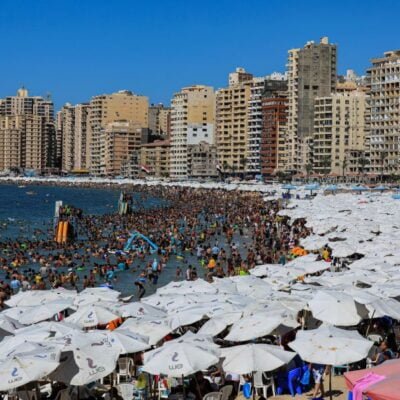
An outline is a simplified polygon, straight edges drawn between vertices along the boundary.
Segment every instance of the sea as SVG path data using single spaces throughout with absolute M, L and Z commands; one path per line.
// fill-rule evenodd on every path
M 69 204 L 82 209 L 85 215 L 92 214 L 98 215 L 116 213 L 120 192 L 116 189 L 34 185 L 0 185 L 0 243 L 8 240 L 41 239 L 48 239 L 51 234 L 54 221 L 55 201 L 62 200 L 64 204 Z M 184 274 L 189 264 L 196 267 L 199 277 L 204 277 L 205 271 L 196 258 L 194 250 L 193 256 L 189 253 L 185 254 L 184 261 L 172 256 L 165 269 L 160 276 L 156 286 L 149 282 L 145 283 L 146 295 L 154 293 L 157 288 L 176 279 L 176 271 L 179 266 Z M 134 284 L 145 265 L 134 264 L 135 270 L 121 271 L 116 274 L 116 280 L 113 284 L 115 289 L 121 291 L 124 296 L 136 295 L 136 288 Z M 145 207 L 156 207 L 163 200 L 154 198 L 146 200 Z M 88 265 L 85 270 L 78 272 L 82 279 L 93 265 Z M 246 238 L 240 237 L 233 238 L 239 244 L 247 242 Z M 227 246 L 223 237 L 216 238 L 221 246 Z M 26 267 L 37 269 L 39 265 L 30 265 Z M 4 271 L 0 271 L 0 279 L 5 277 Z M 147 256 L 146 261 L 152 260 L 155 256 Z M 93 259 L 93 263 L 103 263 L 97 259 Z M 138 193 L 132 195 L 140 197 Z M 66 268 L 60 269 L 65 272 Z

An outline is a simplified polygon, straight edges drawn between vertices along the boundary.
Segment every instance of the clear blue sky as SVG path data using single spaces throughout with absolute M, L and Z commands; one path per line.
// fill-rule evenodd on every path
M 217 88 L 226 85 L 227 74 L 237 66 L 242 66 L 256 75 L 265 75 L 274 71 L 284 71 L 288 49 L 302 46 L 308 40 L 317 40 L 323 35 L 329 36 L 331 42 L 338 44 L 338 56 L 339 74 L 351 67 L 361 74 L 368 66 L 371 58 L 391 49 L 400 48 L 399 20 L 400 1 L 394 0 L 338 0 L 334 1 L 294 0 L 147 0 L 0 0 L 0 26 L 1 48 L 0 71 L 0 96 L 12 95 L 23 83 L 33 96 L 51 93 L 58 109 L 66 100 L 73 103 L 86 101 L 93 95 L 126 89 L 149 96 L 151 102 L 169 103 L 172 93 L 189 84 L 208 84 Z

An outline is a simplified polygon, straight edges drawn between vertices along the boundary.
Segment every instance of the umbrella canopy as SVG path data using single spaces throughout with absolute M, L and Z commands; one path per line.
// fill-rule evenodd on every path
M 21 386 L 31 382 L 36 381 L 46 376 L 56 369 L 59 365 L 60 352 L 56 349 L 44 348 L 39 348 L 27 353 L 19 354 L 0 362 L 0 391 L 7 391 Z
M 313 330 L 303 331 L 298 332 L 295 340 L 288 345 L 298 353 L 302 359 L 308 362 L 327 365 L 340 365 L 359 361 L 367 357 L 369 351 L 373 344 L 372 342 L 364 338 L 356 331 L 350 331 L 326 325 Z
M 147 337 L 134 333 L 127 329 L 119 329 L 121 330 L 105 331 L 96 331 L 96 332 L 105 336 L 107 340 L 115 345 L 120 348 L 120 354 L 134 353 L 146 350 L 152 346 L 148 342 L 148 337 Z
M 110 341 L 106 335 L 95 332 L 84 333 L 78 332 L 51 340 L 51 342 L 57 344 L 62 347 L 62 353 L 60 359 L 61 364 L 51 375 L 51 379 L 78 386 L 90 383 L 100 379 L 108 375 L 114 371 L 120 352 L 120 346 L 115 342 Z
M 336 191 L 338 190 L 338 186 L 336 185 L 330 185 L 326 186 L 324 190 L 327 191 Z
M 222 332 L 227 326 L 231 325 L 239 320 L 242 316 L 242 312 L 234 312 L 232 313 L 226 313 L 210 319 L 203 324 L 199 331 L 199 334 L 203 334 L 208 335 L 215 336 Z
M 304 187 L 305 190 L 311 191 L 318 190 L 320 187 L 321 186 L 317 183 L 313 183 L 315 184 L 309 184 Z
M 64 289 L 65 288 L 59 288 L 57 289 L 33 291 L 27 291 L 23 292 L 21 291 L 17 294 L 12 296 L 10 299 L 5 302 L 9 307 L 22 306 L 34 306 L 48 303 L 52 301 L 66 299 L 73 299 L 77 295 L 76 291 Z
M 223 370 L 242 375 L 254 372 L 272 371 L 288 363 L 297 353 L 282 350 L 279 346 L 263 344 L 246 344 L 222 349 L 221 356 L 223 359 Z
M 118 314 L 125 318 L 129 317 L 140 318 L 144 316 L 149 316 L 155 318 L 163 318 L 167 316 L 166 312 L 160 309 L 144 303 L 140 302 L 134 302 L 126 304 L 119 307 L 119 309 L 117 310 Z
M 118 316 L 107 309 L 98 306 L 92 305 L 85 306 L 79 307 L 77 311 L 73 314 L 65 319 L 65 321 L 76 325 L 82 328 L 92 327 L 96 326 L 100 324 L 106 324 L 113 320 L 118 318 Z
M 351 189 L 353 191 L 357 191 L 362 192 L 360 191 L 365 191 L 369 190 L 368 187 L 362 186 L 363 185 L 360 185 L 356 186 L 352 186 Z
M 272 316 L 268 313 L 259 313 L 242 318 L 233 324 L 229 333 L 225 338 L 225 340 L 239 342 L 251 340 L 271 334 L 279 328 L 288 327 L 294 328 L 298 325 L 297 321 L 290 315 L 285 313 L 272 313 Z
M 26 325 L 34 324 L 43 321 L 53 318 L 56 314 L 69 308 L 71 308 L 72 304 L 72 299 L 60 299 L 58 300 L 54 300 L 50 302 L 44 304 L 28 307 L 22 314 L 18 319 L 21 324 Z
M 159 348 L 144 354 L 144 365 L 143 370 L 151 374 L 156 375 L 162 374 L 171 377 L 178 377 L 187 376 L 207 368 L 218 363 L 219 358 L 216 354 L 205 349 L 189 343 L 183 342 L 177 342 L 166 346 L 165 345 Z
M 383 191 L 388 190 L 388 187 L 381 185 L 377 186 L 372 189 L 378 191 Z
M 318 291 L 309 302 L 309 308 L 315 318 L 333 325 L 342 326 L 353 326 L 358 324 L 362 320 L 362 316 L 358 313 L 361 306 L 357 306 L 357 304 L 352 297 L 340 292 L 331 290 L 333 291 Z
M 127 329 L 134 333 L 136 333 L 149 338 L 149 345 L 155 345 L 162 339 L 172 331 L 172 328 L 168 324 L 168 322 L 164 319 L 153 319 L 149 320 L 145 319 L 128 319 L 119 327 L 114 331 L 118 331 L 123 329 Z
M 286 184 L 282 186 L 282 189 L 285 190 L 296 190 L 297 188 L 297 187 L 291 184 Z

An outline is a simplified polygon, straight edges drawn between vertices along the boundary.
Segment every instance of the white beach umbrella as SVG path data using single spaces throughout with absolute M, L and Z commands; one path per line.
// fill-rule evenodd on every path
M 127 329 L 118 329 L 120 330 L 106 331 L 94 331 L 98 333 L 106 336 L 108 341 L 119 347 L 121 354 L 135 353 L 149 349 L 151 346 L 148 342 L 148 337 L 143 336 L 135 333 Z
M 318 291 L 309 302 L 309 308 L 312 313 L 314 318 L 333 325 L 342 326 L 353 326 L 358 324 L 363 318 L 367 317 L 367 315 L 360 315 L 359 311 L 363 310 L 361 305 L 358 306 L 352 297 L 341 292 L 335 291 Z
M 208 335 L 215 336 L 222 332 L 227 327 L 238 321 L 242 316 L 242 312 L 234 312 L 232 313 L 227 313 L 213 317 L 204 323 L 200 329 L 198 333 Z
M 296 353 L 283 350 L 278 346 L 265 344 L 246 344 L 221 349 L 221 358 L 223 358 L 223 370 L 242 375 L 257 372 L 272 371 L 288 363 L 296 354 Z
M 327 325 L 324 325 L 316 329 L 305 331 L 298 331 L 296 338 L 293 342 L 289 343 L 289 346 L 298 353 L 302 359 L 308 362 L 327 365 L 341 365 L 359 361 L 367 357 L 369 351 L 374 343 L 364 338 L 356 331 L 346 330 Z
M 144 353 L 144 365 L 143 370 L 151 374 L 156 375 L 162 374 L 171 377 L 178 377 L 187 376 L 207 368 L 218 363 L 219 357 L 212 352 L 208 351 L 201 347 L 196 346 L 192 344 L 183 342 L 176 342 L 176 343 L 161 347 L 146 353 Z
M 51 342 L 62 347 L 62 353 L 60 359 L 60 366 L 50 375 L 51 379 L 73 385 L 85 385 L 100 379 L 112 373 L 115 369 L 118 358 L 120 354 L 120 349 L 117 343 L 110 341 L 106 335 L 95 332 L 90 332 L 84 333 L 78 332 L 53 339 Z
M 65 319 L 65 321 L 76 325 L 82 328 L 92 327 L 96 326 L 100 324 L 106 324 L 113 320 L 118 318 L 118 315 L 104 308 L 93 305 L 87 305 L 85 306 L 79 307 L 77 311 L 70 316 Z
M 44 321 L 39 323 L 21 328 L 15 331 L 15 336 L 22 336 L 30 340 L 39 342 L 48 338 L 53 337 L 58 337 L 78 331 L 80 331 L 79 327 L 75 325 L 67 323 L 63 321 L 58 322 L 54 321 Z
M 0 391 L 7 391 L 21 386 L 31 382 L 36 381 L 46 376 L 56 369 L 59 365 L 59 360 L 60 352 L 55 349 L 35 349 L 33 351 L 13 356 L 1 361 L 0 364 Z
M 5 302 L 9 307 L 24 306 L 33 306 L 47 303 L 55 300 L 72 299 L 77 295 L 77 291 L 69 290 L 62 288 L 57 289 L 32 291 L 20 291 L 18 294 L 11 296 L 11 298 Z
M 178 343 L 186 343 L 201 347 L 209 351 L 216 353 L 216 355 L 220 355 L 220 348 L 213 340 L 213 336 L 199 333 L 194 333 L 188 330 L 185 334 L 178 338 L 165 342 L 164 345 L 165 346 Z
M 1 313 L 0 314 L 0 330 L 2 330 L 6 333 L 12 334 L 16 331 L 23 326 L 19 321 L 9 317 Z
M 370 318 L 380 318 L 386 316 L 388 316 L 396 320 L 400 320 L 400 304 L 397 300 L 391 299 L 378 299 L 367 304 L 366 303 L 366 307 L 369 311 Z
M 294 328 L 299 325 L 296 320 L 291 315 L 283 313 L 272 314 L 270 315 L 266 313 L 257 313 L 243 318 L 233 324 L 228 335 L 227 335 L 224 340 L 240 342 L 251 340 L 271 334 L 277 330 L 286 327 Z
M 0 359 L 5 359 L 13 356 L 18 353 L 25 352 L 29 352 L 35 350 L 39 348 L 43 348 L 46 346 L 39 343 L 43 340 L 40 336 L 36 342 L 36 338 L 23 335 L 17 335 L 15 336 L 8 336 L 3 339 L 0 343 Z
M 19 320 L 20 323 L 26 325 L 34 324 L 43 321 L 53 318 L 56 314 L 69 308 L 71 308 L 72 304 L 72 299 L 61 299 L 59 300 L 54 300 L 47 303 L 29 307 L 20 315 Z
M 155 345 L 162 339 L 172 331 L 172 329 L 168 323 L 167 319 L 131 319 L 126 320 L 121 326 L 116 329 L 116 331 L 123 330 L 127 329 L 134 333 L 136 333 L 149 338 L 149 345 Z
M 160 309 L 144 303 L 140 302 L 132 302 L 125 304 L 121 305 L 118 310 L 115 310 L 118 314 L 125 318 L 129 317 L 140 318 L 144 316 L 149 316 L 155 318 L 162 318 L 167 316 L 166 312 Z

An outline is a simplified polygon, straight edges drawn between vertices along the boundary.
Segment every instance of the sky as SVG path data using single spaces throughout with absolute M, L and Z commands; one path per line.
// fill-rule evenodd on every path
M 0 30 L 1 46 L 0 69 L 0 97 L 12 95 L 23 85 L 29 89 L 31 95 L 51 95 L 58 109 L 66 102 L 75 103 L 88 101 L 92 96 L 126 89 L 149 97 L 151 103 L 169 103 L 172 95 L 183 87 L 193 84 L 205 84 L 220 88 L 227 84 L 228 73 L 240 66 L 257 76 L 263 76 L 275 71 L 284 72 L 288 49 L 301 47 L 309 40 L 317 41 L 323 36 L 328 36 L 331 42 L 338 45 L 338 73 L 345 73 L 346 69 L 352 69 L 363 75 L 372 58 L 382 55 L 384 51 L 400 48 L 400 35 L 398 29 L 398 20 L 400 13 L 400 0 L 338 0 L 334 1 L 294 0 L 146 0 L 0 0 Z

